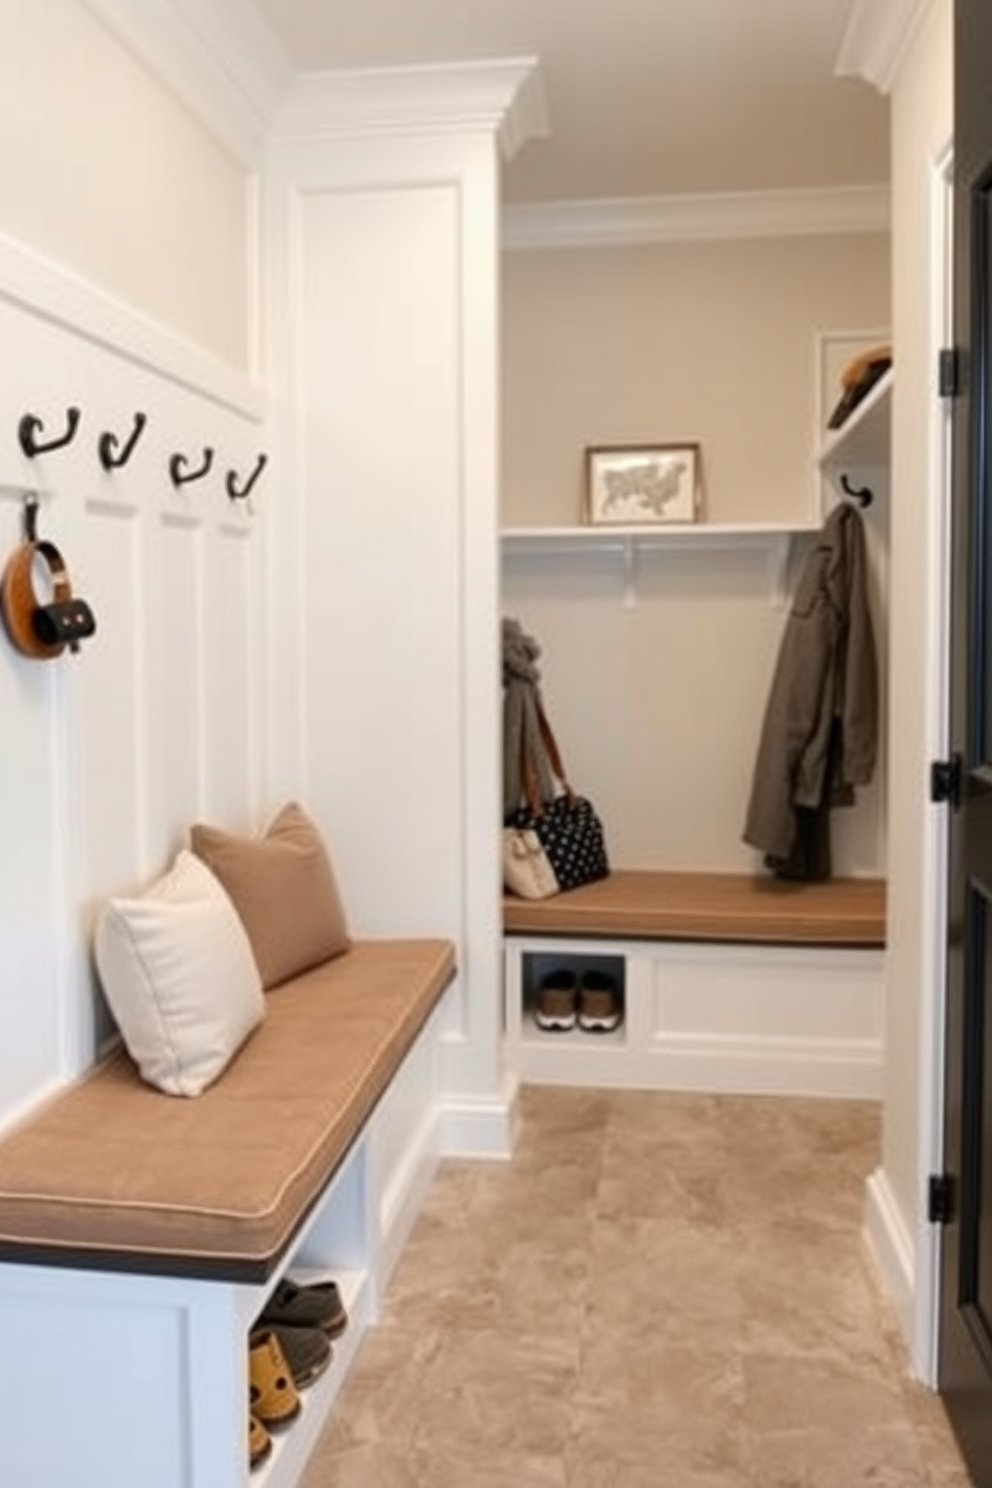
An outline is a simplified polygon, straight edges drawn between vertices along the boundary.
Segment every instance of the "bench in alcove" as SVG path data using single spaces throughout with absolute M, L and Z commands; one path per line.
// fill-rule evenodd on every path
M 886 934 L 886 883 L 878 878 L 838 878 L 820 883 L 791 883 L 765 875 L 617 870 L 603 880 L 539 902 L 506 896 L 503 902 L 506 1041 L 510 1066 L 525 1081 L 653 1089 L 878 1098 L 884 1062 L 884 953 Z M 549 1033 L 537 1028 L 531 1012 L 540 978 L 561 967 L 604 970 L 616 977 L 624 998 L 622 1027 L 606 1035 L 585 1032 Z

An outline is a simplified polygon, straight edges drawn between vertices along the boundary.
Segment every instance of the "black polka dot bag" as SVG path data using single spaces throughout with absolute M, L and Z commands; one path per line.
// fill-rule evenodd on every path
M 523 762 L 522 775 L 526 802 L 505 820 L 503 836 L 504 886 L 522 897 L 543 898 L 605 877 L 610 873 L 603 825 L 591 801 L 573 791 L 568 783 L 554 735 L 542 707 L 538 706 L 538 721 L 551 766 L 561 790 L 550 801 L 539 800 L 534 772 L 526 758 Z

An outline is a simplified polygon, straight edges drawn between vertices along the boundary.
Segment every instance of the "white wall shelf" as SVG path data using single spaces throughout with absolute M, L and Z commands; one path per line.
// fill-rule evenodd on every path
M 854 486 L 869 485 L 888 470 L 890 459 L 890 440 L 893 373 L 891 367 L 874 386 L 840 429 L 828 432 L 819 450 L 817 461 L 821 473 L 838 491 L 842 490 L 841 479 L 845 475 Z
M 819 529 L 813 520 L 788 523 L 705 523 L 663 526 L 656 525 L 624 527 L 597 526 L 521 527 L 503 529 L 501 541 L 504 560 L 556 556 L 573 557 L 583 553 L 615 553 L 622 563 L 625 577 L 625 605 L 632 606 L 636 601 L 636 574 L 638 553 L 662 550 L 679 551 L 707 549 L 762 549 L 767 552 L 773 603 L 783 604 L 792 542 Z

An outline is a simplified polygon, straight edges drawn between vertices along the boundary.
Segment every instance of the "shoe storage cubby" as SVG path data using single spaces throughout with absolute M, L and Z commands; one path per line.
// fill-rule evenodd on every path
M 272 1450 L 268 1458 L 245 1477 L 251 1488 L 292 1488 L 299 1480 L 373 1313 L 369 1264 L 370 1248 L 366 1143 L 360 1142 L 352 1151 L 299 1236 L 288 1265 L 264 1287 L 244 1289 L 240 1301 L 246 1317 L 244 1328 L 246 1358 L 249 1332 L 283 1274 L 300 1284 L 330 1280 L 336 1281 L 349 1321 L 345 1331 L 333 1341 L 331 1365 L 310 1385 L 300 1390 L 300 1414 L 287 1426 L 271 1432 Z
M 521 1007 L 525 1036 L 533 1035 L 539 1039 L 569 1037 L 622 1042 L 624 1033 L 624 1006 L 625 962 L 623 956 L 549 951 L 524 955 L 521 976 Z M 609 993 L 616 1009 L 616 1028 L 583 1027 L 582 1011 L 587 988 L 595 995 Z M 549 1016 L 557 1023 L 558 1005 L 571 1001 L 574 1023 L 570 1029 L 542 1026 L 542 1012 L 549 992 L 556 1005 Z
M 572 1078 L 581 1077 L 584 1068 L 591 1078 L 601 1079 L 605 1067 L 622 1060 L 628 1045 L 628 960 L 617 947 L 598 944 L 579 949 L 572 945 L 534 944 L 517 954 L 507 949 L 505 969 L 505 1019 L 507 1040 L 519 1056 L 515 1062 L 521 1077 L 553 1080 L 563 1061 Z M 585 986 L 598 990 L 611 989 L 619 1016 L 616 1028 L 590 1030 L 581 1026 L 578 1015 Z M 573 1025 L 566 1029 L 541 1027 L 539 1019 L 543 991 L 548 985 L 573 989 L 575 1016 Z M 621 1084 L 622 1075 L 618 1066 L 616 1080 Z

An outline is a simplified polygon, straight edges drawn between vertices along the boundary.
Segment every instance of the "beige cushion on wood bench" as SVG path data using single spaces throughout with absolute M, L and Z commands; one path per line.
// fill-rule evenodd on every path
M 736 874 L 618 870 L 601 880 L 542 901 L 531 901 L 507 895 L 503 902 L 503 930 L 510 935 L 584 936 L 601 938 L 712 941 L 879 947 L 885 944 L 885 883 L 878 879 L 839 878 L 816 884 L 793 883 L 771 878 Z
M 454 952 L 448 941 L 357 942 L 350 950 L 267 994 L 265 1019 L 217 1083 L 192 1101 L 162 1094 L 142 1082 L 126 1054 L 115 1055 L 0 1140 L 0 1255 L 10 1259 L 261 1280 L 269 1274 L 361 1129 L 454 973 Z

